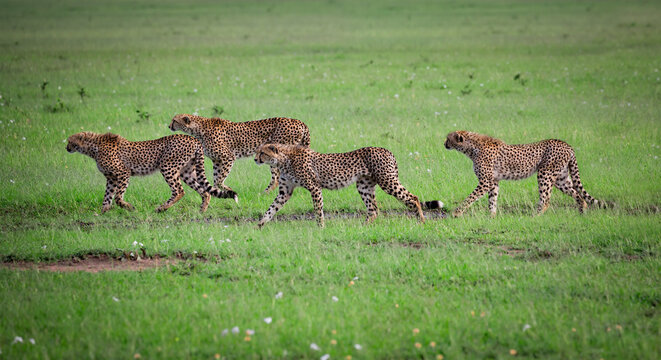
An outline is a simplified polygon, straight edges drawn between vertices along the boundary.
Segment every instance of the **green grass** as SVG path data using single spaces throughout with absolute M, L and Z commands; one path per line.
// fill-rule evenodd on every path
M 202 257 L 157 270 L 91 274 L 0 270 L 0 357 L 17 358 L 195 358 L 292 358 L 346 357 L 361 358 L 510 358 L 511 348 L 522 358 L 656 358 L 660 351 L 661 239 L 661 159 L 661 8 L 655 2 L 399 1 L 177 2 L 77 2 L 5 1 L 0 9 L 0 260 L 52 261 L 98 253 L 114 254 L 136 250 L 132 242 L 142 242 L 148 255 Z M 274 221 L 258 231 L 254 226 L 276 194 L 263 194 L 270 172 L 247 159 L 237 161 L 226 183 L 240 195 L 240 204 L 213 198 L 207 213 L 198 214 L 199 196 L 192 191 L 163 215 L 153 210 L 169 197 L 169 188 L 159 175 L 132 179 L 125 198 L 138 209 L 132 213 L 116 208 L 99 217 L 105 182 L 91 158 L 66 153 L 63 140 L 77 131 L 115 132 L 133 141 L 171 135 L 167 126 L 173 114 L 187 112 L 213 117 L 216 113 L 235 122 L 283 115 L 303 120 L 310 127 L 313 149 L 322 152 L 348 151 L 363 146 L 384 146 L 397 156 L 402 184 L 425 200 L 440 199 L 452 210 L 477 184 L 469 158 L 443 148 L 444 135 L 458 128 L 486 133 L 514 144 L 559 137 L 575 147 L 583 182 L 590 194 L 613 205 L 578 217 L 572 200 L 554 190 L 547 215 L 532 218 L 537 199 L 536 179 L 501 183 L 498 218 L 489 219 L 486 198 L 475 203 L 463 218 L 432 220 L 421 226 L 415 219 L 399 215 L 382 216 L 366 227 L 360 218 L 329 217 L 323 230 L 314 221 L 289 219 L 313 211 L 309 192 L 299 188 Z M 324 193 L 326 213 L 365 212 L 354 187 Z M 403 211 L 405 207 L 379 190 L 377 196 L 381 209 Z M 220 333 L 239 325 L 242 335 Z M 250 341 L 244 341 L 245 329 L 256 330 Z M 25 343 L 11 344 L 20 335 Z M 314 341 L 322 351 L 309 349 Z

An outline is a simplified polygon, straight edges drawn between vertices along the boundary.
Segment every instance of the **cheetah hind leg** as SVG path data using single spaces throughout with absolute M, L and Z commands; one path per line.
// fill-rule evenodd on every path
M 366 224 L 370 224 L 372 222 L 377 218 L 378 214 L 378 207 L 375 198 L 375 189 L 376 183 L 371 179 L 367 177 L 363 177 L 357 181 L 357 190 L 361 197 L 367 209 L 367 213 Z
M 171 169 L 165 169 L 161 170 L 162 173 L 166 181 L 170 187 L 172 192 L 172 196 L 162 205 L 156 209 L 157 212 L 161 212 L 165 211 L 173 205 L 178 201 L 184 196 L 184 191 L 181 184 L 179 180 L 179 172 L 173 168 Z
M 211 196 L 201 184 L 197 182 L 198 177 L 197 176 L 196 169 L 189 165 L 182 169 L 181 173 L 184 182 L 190 187 L 196 191 L 200 195 L 202 199 L 202 203 L 200 208 L 200 212 L 203 213 L 207 210 Z
M 585 209 L 587 209 L 588 205 L 584 199 L 580 196 L 578 192 L 574 189 L 572 181 L 569 175 L 565 170 L 556 180 L 555 186 L 565 194 L 572 197 L 576 201 L 578 208 L 579 213 L 583 213 Z
M 392 179 L 377 179 L 379 185 L 385 192 L 401 201 L 411 210 L 416 212 L 418 216 L 421 223 L 425 223 L 425 219 L 420 202 L 417 196 L 414 195 L 404 188 L 396 177 Z
M 539 216 L 545 213 L 549 206 L 548 202 L 553 186 L 555 183 L 558 176 L 554 172 L 553 170 L 547 169 L 544 170 L 540 169 L 538 173 L 539 199 L 536 216 Z

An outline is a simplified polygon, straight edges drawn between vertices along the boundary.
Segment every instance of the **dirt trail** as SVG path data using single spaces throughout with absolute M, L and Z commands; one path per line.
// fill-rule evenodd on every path
M 127 259 L 117 259 L 105 254 L 98 255 L 89 255 L 82 259 L 76 258 L 61 260 L 54 262 L 40 262 L 20 261 L 0 263 L 0 268 L 6 268 L 14 270 L 34 270 L 56 272 L 63 272 L 82 271 L 92 273 L 96 273 L 102 271 L 139 271 L 175 263 L 181 260 L 177 258 L 165 258 L 157 257 L 133 260 Z

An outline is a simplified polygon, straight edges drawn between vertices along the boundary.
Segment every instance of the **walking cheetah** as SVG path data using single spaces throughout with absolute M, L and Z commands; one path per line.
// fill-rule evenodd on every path
M 466 131 L 458 131 L 448 134 L 445 144 L 447 150 L 457 150 L 468 156 L 473 162 L 474 171 L 480 181 L 477 187 L 452 214 L 459 217 L 475 201 L 488 192 L 489 196 L 489 208 L 492 216 L 496 214 L 499 180 L 517 180 L 526 178 L 537 172 L 539 191 L 539 202 L 537 208 L 538 215 L 544 214 L 548 207 L 548 201 L 553 185 L 575 200 L 581 213 L 587 206 L 586 202 L 597 206 L 598 201 L 588 194 L 581 182 L 577 163 L 574 151 L 571 146 L 560 140 L 551 139 L 529 144 L 515 145 L 509 145 L 500 140 L 488 136 Z
M 308 127 L 300 120 L 279 117 L 238 123 L 218 118 L 209 118 L 187 114 L 179 114 L 174 117 L 169 127 L 173 131 L 179 130 L 194 136 L 201 141 L 206 155 L 212 159 L 214 168 L 214 186 L 231 191 L 224 183 L 236 159 L 253 155 L 259 146 L 268 143 L 274 143 L 310 146 L 310 135 Z M 279 174 L 277 168 L 272 168 L 271 180 L 265 191 L 265 193 L 277 187 Z
M 279 194 L 257 225 L 261 227 L 273 217 L 278 210 L 289 200 L 295 187 L 300 186 L 310 191 L 314 205 L 318 224 L 323 227 L 324 221 L 322 188 L 331 189 L 340 189 L 357 181 L 357 189 L 367 208 L 367 224 L 378 216 L 378 210 L 375 198 L 375 188 L 377 184 L 387 193 L 395 197 L 417 213 L 421 222 L 425 221 L 419 199 L 404 188 L 399 181 L 397 163 L 392 153 L 385 148 L 367 147 L 346 153 L 324 154 L 318 153 L 305 146 L 295 145 L 267 144 L 262 146 L 257 150 L 255 161 L 258 165 L 267 164 L 279 170 Z M 431 201 L 423 204 L 426 208 L 437 208 L 443 206 L 437 201 Z
M 168 136 L 154 140 L 133 142 L 113 133 L 100 134 L 89 132 L 81 132 L 68 137 L 67 151 L 71 153 L 79 152 L 92 158 L 96 161 L 98 169 L 103 173 L 107 180 L 106 190 L 102 206 L 102 214 L 111 208 L 113 196 L 116 203 L 121 207 L 133 211 L 133 206 L 124 200 L 123 196 L 128 186 L 130 175 L 147 175 L 159 169 L 171 189 L 173 196 L 157 209 L 157 212 L 165 211 L 184 196 L 184 191 L 179 180 L 181 175 L 185 183 L 199 193 L 202 198 L 201 212 L 205 212 L 208 206 L 210 195 L 217 197 L 233 197 L 234 194 L 212 187 L 205 178 L 203 151 L 200 142 L 193 137 L 180 134 Z

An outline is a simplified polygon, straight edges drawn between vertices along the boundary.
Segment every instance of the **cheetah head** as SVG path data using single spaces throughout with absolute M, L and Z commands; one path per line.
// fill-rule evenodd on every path
M 86 145 L 84 141 L 84 137 L 85 138 L 87 134 L 83 132 L 82 132 L 70 136 L 67 141 L 67 143 L 66 150 L 70 153 L 78 152 L 82 152 Z
M 194 116 L 187 114 L 179 114 L 174 116 L 169 127 L 173 131 L 181 131 L 185 132 L 190 133 L 199 127 L 199 124 L 194 120 Z
M 444 145 L 446 149 L 451 150 L 456 150 L 460 151 L 464 150 L 467 145 L 467 135 L 468 135 L 466 131 L 457 131 L 448 134 Z
M 277 166 L 282 160 L 283 156 L 277 144 L 266 144 L 259 147 L 256 153 L 254 161 L 258 165 L 267 164 L 271 166 Z

